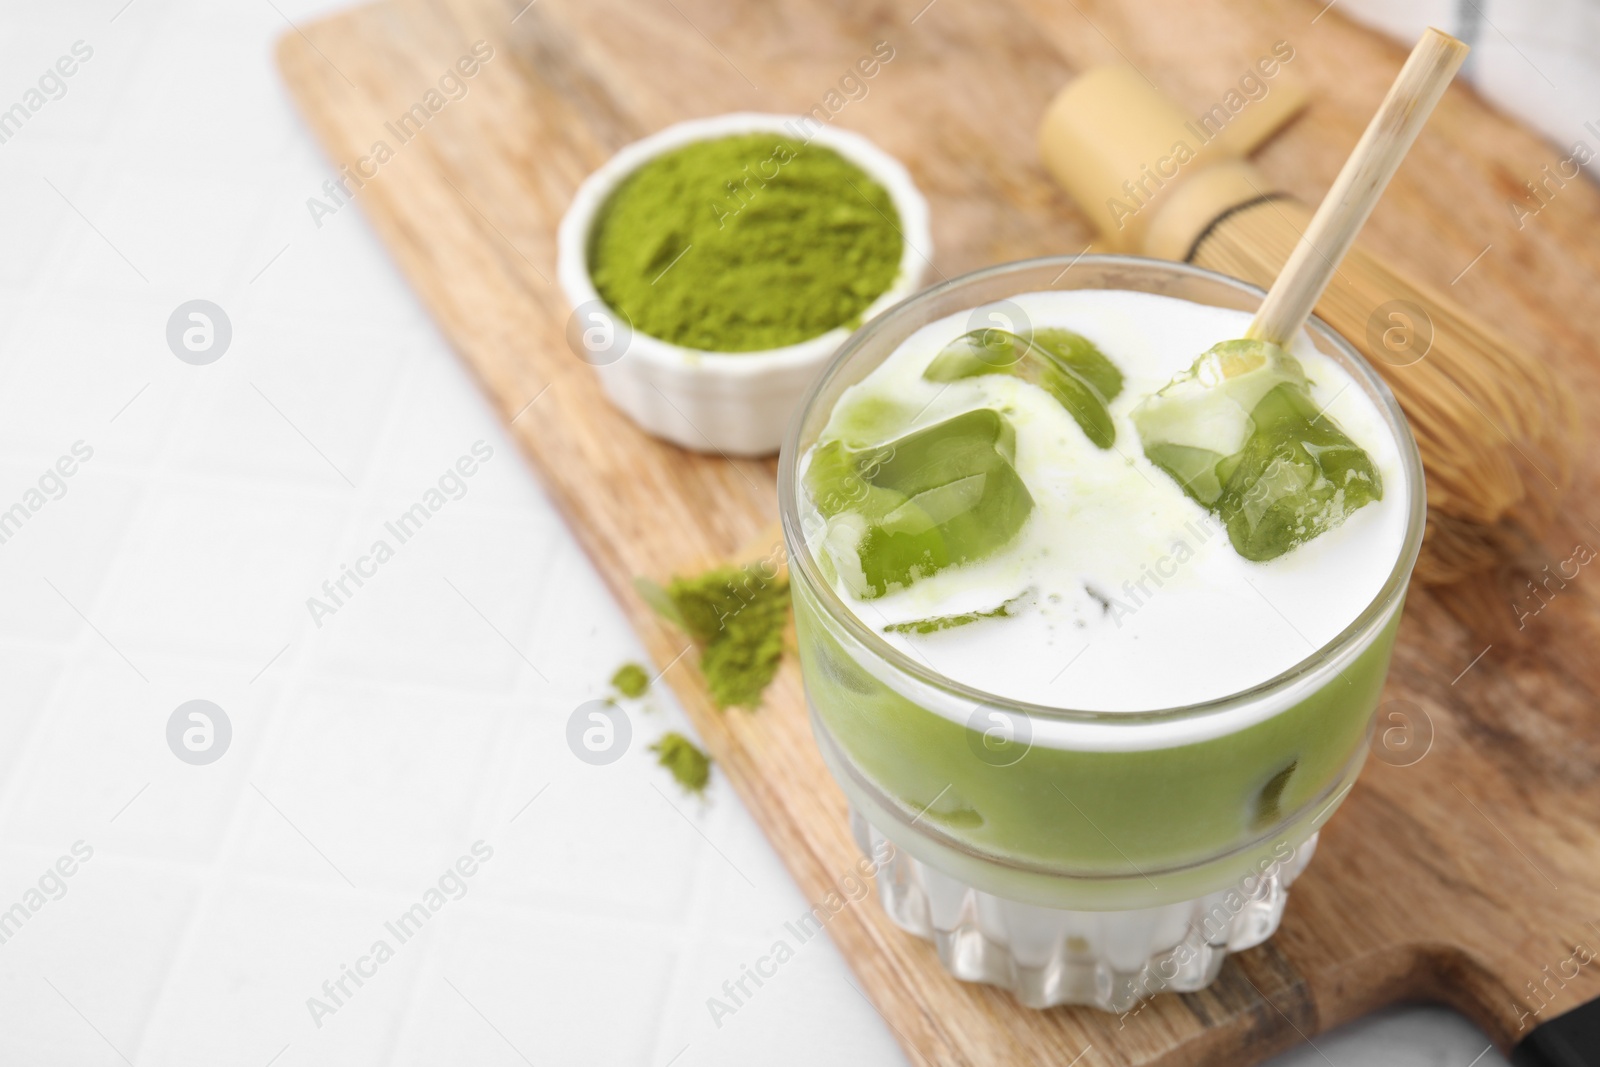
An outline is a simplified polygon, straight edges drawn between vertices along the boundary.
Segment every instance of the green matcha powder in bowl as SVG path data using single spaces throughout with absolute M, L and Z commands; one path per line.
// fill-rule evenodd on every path
M 626 147 L 583 182 L 561 224 L 558 240 L 559 282 L 573 309 L 566 336 L 575 354 L 595 367 L 608 397 L 646 431 L 693 450 L 748 456 L 772 454 L 803 391 L 856 326 L 920 289 L 931 252 L 927 205 L 902 165 L 862 137 L 803 116 L 739 113 L 680 123 Z

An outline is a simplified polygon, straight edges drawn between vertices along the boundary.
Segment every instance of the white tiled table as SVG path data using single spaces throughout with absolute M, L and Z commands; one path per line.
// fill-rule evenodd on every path
M 94 453 L 0 548 L 0 911 L 20 901 L 77 841 L 93 851 L 0 946 L 0 1064 L 181 1065 L 896 1063 L 903 1055 L 826 938 L 813 940 L 734 1017 L 714 1026 L 705 1003 L 807 906 L 737 798 L 718 780 L 703 804 L 679 797 L 643 746 L 684 719 L 663 691 L 632 712 L 634 746 L 620 763 L 595 769 L 574 759 L 563 741 L 568 714 L 641 649 L 476 390 L 354 209 L 314 225 L 304 205 L 330 173 L 271 66 L 273 38 L 318 12 L 291 0 L 119 0 L 40 4 L 6 0 L 0 22 L 0 108 L 8 107 L 80 39 L 94 53 L 0 150 L 0 511 L 10 507 L 79 440 Z M 1442 1011 L 1396 1012 L 1280 1060 L 1284 1064 L 1421 1064 L 1466 1067 L 1487 1042 Z M 494 451 L 465 487 L 319 627 L 304 605 L 479 440 Z M 229 751 L 211 766 L 189 766 L 167 749 L 166 720 L 180 703 L 201 697 L 222 706 L 234 729 Z M 233 324 L 232 346 L 208 367 L 179 362 L 164 340 L 168 314 L 197 296 L 219 303 Z M 385 930 L 481 839 L 494 855 L 403 944 Z M 318 1025 L 306 1003 L 381 937 L 395 950 Z

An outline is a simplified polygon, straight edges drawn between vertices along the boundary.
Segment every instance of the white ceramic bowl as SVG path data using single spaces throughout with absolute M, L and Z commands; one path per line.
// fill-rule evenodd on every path
M 902 164 L 859 135 L 798 116 L 752 113 L 733 113 L 675 124 L 622 149 L 580 185 L 558 231 L 558 280 L 574 311 L 568 325 L 568 340 L 576 355 L 595 366 L 608 398 L 648 432 L 692 450 L 754 457 L 777 452 L 792 412 L 807 386 L 851 332 L 841 327 L 794 345 L 762 351 L 719 353 L 687 348 L 631 330 L 599 297 L 587 265 L 588 238 L 595 215 L 619 182 L 649 159 L 690 143 L 749 132 L 770 131 L 804 142 L 806 125 L 813 127 L 809 141 L 828 147 L 862 168 L 886 189 L 898 211 L 904 247 L 896 281 L 863 312 L 863 322 L 920 289 L 932 250 L 927 204 Z

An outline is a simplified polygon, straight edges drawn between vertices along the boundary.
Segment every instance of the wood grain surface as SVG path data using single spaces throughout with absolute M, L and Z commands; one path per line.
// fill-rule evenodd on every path
M 947 277 L 1003 260 L 1083 251 L 1092 235 L 1040 166 L 1032 138 L 1045 103 L 1077 69 L 1124 58 L 1197 113 L 1212 107 L 1280 39 L 1296 50 L 1286 72 L 1313 89 L 1311 110 L 1256 157 L 1275 183 L 1317 203 L 1398 69 L 1405 51 L 1301 0 L 1073 0 L 897 0 L 724 4 L 701 0 L 393 0 L 286 33 L 279 64 L 334 167 L 355 163 L 383 139 L 395 153 L 357 193 L 362 210 L 516 434 L 531 462 L 663 668 L 685 647 L 633 594 L 634 575 L 665 576 L 749 547 L 775 519 L 774 463 L 692 455 L 646 438 L 603 400 L 593 373 L 564 344 L 567 309 L 554 283 L 554 228 L 578 182 L 619 146 L 676 120 L 731 110 L 809 111 L 880 41 L 895 55 L 833 118 L 905 160 L 932 203 L 937 273 Z M 1379 729 L 1402 729 L 1388 714 L 1408 710 L 1414 739 L 1431 736 L 1425 757 L 1406 767 L 1371 759 L 1360 784 L 1331 824 L 1274 940 L 1233 959 L 1205 993 L 1158 998 L 1129 1020 L 1085 1010 L 1026 1011 L 1003 993 L 950 980 L 928 945 L 895 929 L 873 903 L 850 906 L 828 925 L 858 981 L 917 1063 L 1249 1064 L 1397 999 L 1441 1000 L 1469 1014 L 1505 1049 L 1533 1024 L 1600 993 L 1600 963 L 1574 964 L 1575 947 L 1600 948 L 1600 662 L 1600 565 L 1578 563 L 1600 548 L 1600 465 L 1586 440 L 1576 446 L 1576 487 L 1557 528 L 1492 574 L 1454 587 L 1413 587 L 1385 701 Z M 1559 153 L 1458 86 L 1451 89 L 1364 232 L 1365 243 L 1434 286 L 1452 291 L 1545 355 L 1585 410 L 1600 396 L 1591 340 L 1600 295 L 1600 194 L 1572 181 L 1519 230 L 1509 204 Z M 798 672 L 791 661 L 758 714 L 715 712 L 687 659 L 666 674 L 717 761 L 812 901 L 829 893 L 855 860 L 842 797 L 826 775 L 809 733 Z M 480 39 L 495 52 L 452 102 L 401 146 L 386 129 Z

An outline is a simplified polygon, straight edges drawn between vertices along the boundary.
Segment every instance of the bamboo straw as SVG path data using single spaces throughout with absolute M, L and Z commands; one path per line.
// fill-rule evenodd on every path
M 1420 39 L 1308 226 L 1258 311 L 1245 336 L 1286 345 L 1301 329 L 1422 127 L 1469 51 L 1465 43 L 1431 27 Z

